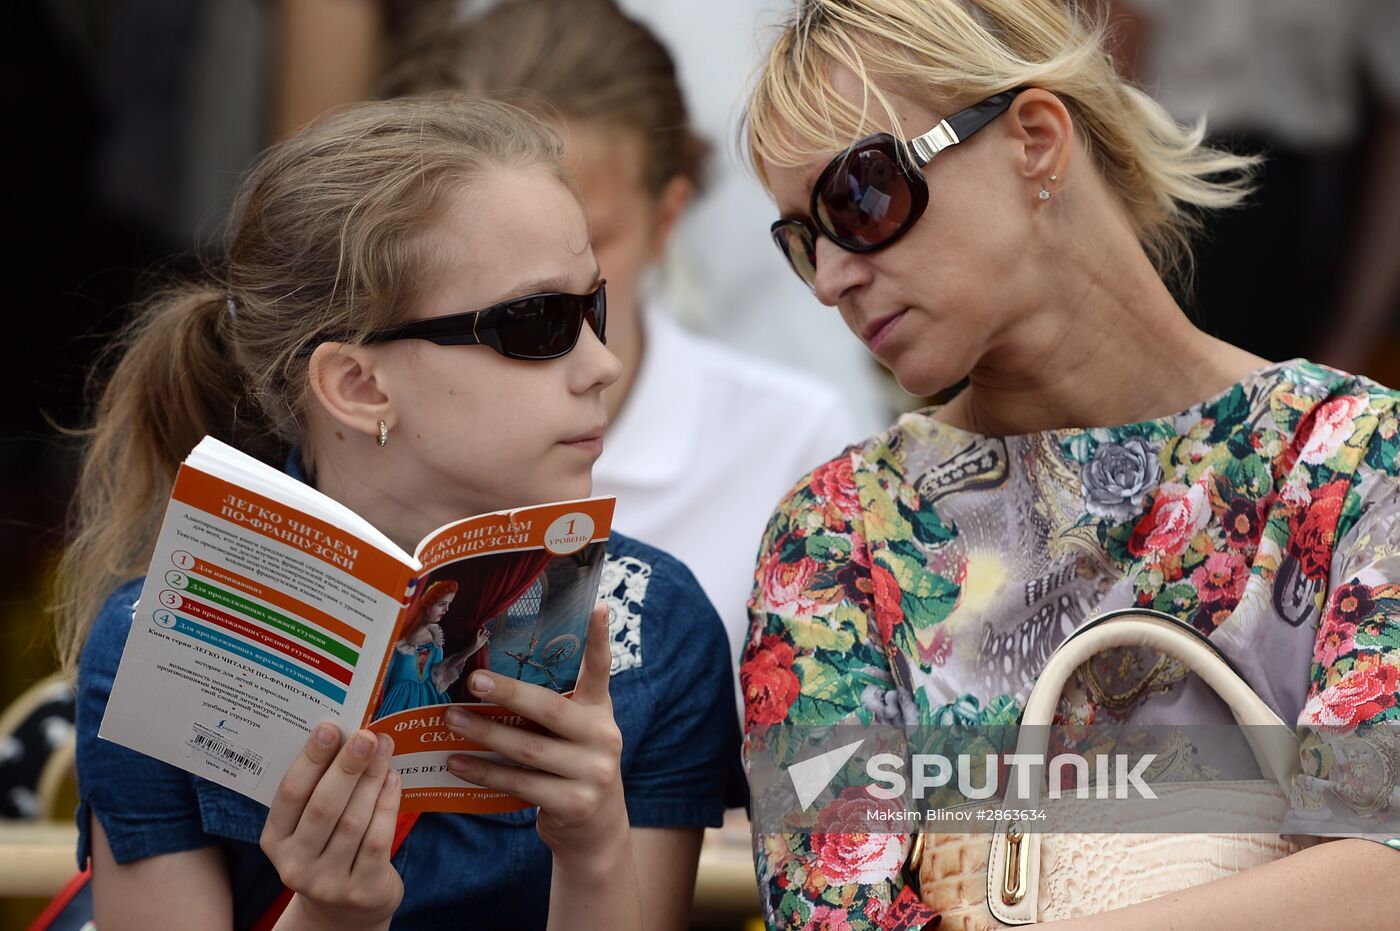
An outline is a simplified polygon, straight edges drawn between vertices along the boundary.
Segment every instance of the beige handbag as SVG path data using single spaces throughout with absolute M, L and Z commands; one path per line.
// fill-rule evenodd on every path
M 1282 858 L 1303 847 L 1273 834 L 1239 833 L 1241 826 L 1281 820 L 1287 808 L 1287 789 L 1301 765 L 1295 736 L 1203 636 L 1177 619 L 1155 611 L 1130 609 L 1106 613 L 1078 629 L 1050 658 L 1028 697 L 1021 725 L 1050 725 L 1062 690 L 1076 669 L 1100 652 L 1120 647 L 1150 647 L 1183 663 L 1227 703 L 1239 725 L 1274 725 L 1266 731 L 1254 727 L 1245 732 L 1264 779 L 1152 785 L 1158 795 L 1209 813 L 1217 833 L 1038 833 L 1012 821 L 999 821 L 993 834 L 926 833 L 916 838 L 909 869 L 918 872 L 922 901 L 944 916 L 939 931 L 983 931 L 1089 915 L 1142 902 Z M 1096 817 L 1102 825 L 1102 802 L 1061 799 L 1054 803 L 1075 815 L 1071 822 L 1091 831 Z M 1048 726 L 1020 729 L 1016 753 L 1042 754 L 1046 749 Z M 1021 808 L 1036 808 L 1039 788 Z

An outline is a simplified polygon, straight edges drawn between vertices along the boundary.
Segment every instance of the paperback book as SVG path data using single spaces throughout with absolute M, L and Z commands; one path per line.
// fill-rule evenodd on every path
M 461 781 L 446 770 L 447 757 L 457 753 L 496 755 L 447 731 L 442 714 L 452 703 L 471 703 L 473 711 L 516 726 L 538 727 L 498 706 L 477 702 L 465 686 L 470 671 L 484 669 L 571 695 L 576 684 L 612 521 L 614 498 L 606 497 L 543 504 L 465 518 L 434 530 L 409 553 L 343 505 L 308 485 L 207 436 L 180 468 L 139 600 L 99 735 L 268 804 L 311 729 L 328 720 L 348 734 L 363 726 L 393 738 L 395 767 L 403 777 L 402 811 L 502 812 L 527 807 L 521 799 Z

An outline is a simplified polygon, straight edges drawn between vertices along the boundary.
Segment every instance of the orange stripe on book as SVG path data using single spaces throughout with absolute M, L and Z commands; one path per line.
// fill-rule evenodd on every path
M 240 486 L 182 464 L 171 497 L 250 532 L 281 541 L 329 566 L 334 566 L 399 602 L 403 601 L 408 569 L 396 559 L 365 541 L 281 502 L 254 493 Z

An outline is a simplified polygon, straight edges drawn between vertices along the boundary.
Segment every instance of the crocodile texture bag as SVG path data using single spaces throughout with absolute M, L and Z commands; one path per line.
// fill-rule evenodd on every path
M 1209 783 L 1169 783 L 1151 787 L 1160 796 L 1184 792 L 1177 800 L 1207 813 L 1219 827 L 1215 833 L 1093 833 L 1096 819 L 1104 825 L 1103 806 L 1091 800 L 1058 800 L 1056 812 L 1066 812 L 1085 833 L 1038 833 L 1002 819 L 993 834 L 925 833 L 916 839 L 909 866 L 918 875 L 922 900 L 942 915 L 941 931 L 983 931 L 1089 915 L 1138 903 L 1283 858 L 1302 847 L 1275 834 L 1247 833 L 1264 821 L 1281 821 L 1287 808 L 1287 787 L 1300 767 L 1296 737 L 1203 636 L 1176 618 L 1153 611 L 1132 609 L 1107 613 L 1082 626 L 1054 652 L 1027 698 L 1015 752 L 1043 754 L 1058 698 L 1074 671 L 1098 653 L 1121 647 L 1147 647 L 1178 660 L 1226 702 L 1238 724 L 1250 726 L 1250 746 L 1264 778 Z M 1038 787 L 1026 807 L 1036 807 Z

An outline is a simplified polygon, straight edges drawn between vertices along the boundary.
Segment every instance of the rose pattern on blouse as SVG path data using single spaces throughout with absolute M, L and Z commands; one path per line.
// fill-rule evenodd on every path
M 1121 520 L 1139 512 L 1146 495 L 1160 480 L 1162 472 L 1158 457 L 1159 448 L 1143 437 L 1133 436 L 1120 443 L 1110 443 L 1099 446 L 1084 471 L 1082 488 L 1086 511 L 1092 516 Z
M 1005 690 L 979 688 L 988 632 L 1015 644 L 1033 631 L 1063 639 L 1065 623 L 1006 627 L 1047 604 L 1078 624 L 1098 608 L 1135 605 L 1172 613 L 1250 663 L 1248 676 L 1270 676 L 1261 692 L 1284 704 L 1298 724 L 1342 727 L 1400 719 L 1400 395 L 1367 380 L 1301 361 L 1269 365 L 1186 412 L 1120 427 L 1071 429 L 1005 440 L 1004 468 L 990 481 L 953 485 L 930 482 L 986 443 L 923 412 L 904 415 L 894 426 L 817 469 L 797 484 L 776 511 L 762 542 L 740 677 L 746 704 L 746 753 L 761 752 L 765 726 L 849 723 L 1015 724 L 1037 668 L 1013 668 Z M 847 790 L 817 832 L 756 836 L 755 855 L 765 921 L 771 929 L 920 929 L 935 916 L 904 883 L 897 861 L 905 845 L 856 830 L 865 801 Z M 1345 809 L 1367 793 L 1341 784 L 1350 762 L 1306 744 L 1293 798 L 1300 821 Z M 1070 687 L 1062 713 L 1072 727 L 1124 719 L 1133 708 L 1097 704 L 1091 691 Z M 1174 681 L 1168 677 L 1140 690 L 1135 702 L 1150 702 Z M 1285 674 L 1306 667 L 1305 679 Z

